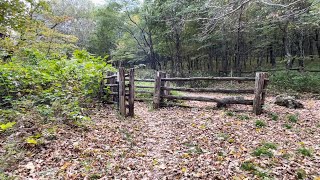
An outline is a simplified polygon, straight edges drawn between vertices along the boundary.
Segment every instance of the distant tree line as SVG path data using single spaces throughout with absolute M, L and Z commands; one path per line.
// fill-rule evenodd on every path
M 316 0 L 276 0 L 272 1 L 258 0 L 217 1 L 205 0 L 145 0 L 141 2 L 137 0 L 110 0 L 103 6 L 96 6 L 89 0 L 54 0 L 46 3 L 41 1 L 29 1 L 34 4 L 30 6 L 18 5 L 21 0 L 5 0 L 0 3 L 1 9 L 6 8 L 6 12 L 0 10 L 1 38 L 9 34 L 7 26 L 19 32 L 21 40 L 31 38 L 25 34 L 36 27 L 36 23 L 27 23 L 41 20 L 44 26 L 41 34 L 35 32 L 29 33 L 35 39 L 41 39 L 42 45 L 34 46 L 49 52 L 53 51 L 65 53 L 75 46 L 87 49 L 92 53 L 102 56 L 110 55 L 109 61 L 117 65 L 132 66 L 138 64 L 145 64 L 152 69 L 165 70 L 174 75 L 184 76 L 193 73 L 215 73 L 222 72 L 226 73 L 234 72 L 253 71 L 268 68 L 304 68 L 306 62 L 320 63 L 320 3 Z M 2 43 L 1 48 L 11 52 L 15 52 L 15 45 L 6 42 L 6 44 Z M 10 16 L 10 11 L 12 11 L 16 16 Z

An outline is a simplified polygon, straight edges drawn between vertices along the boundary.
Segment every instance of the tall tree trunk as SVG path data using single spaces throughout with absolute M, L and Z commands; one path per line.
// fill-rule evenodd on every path
M 175 41 L 176 57 L 176 61 L 178 65 L 176 68 L 177 68 L 181 76 L 183 75 L 182 63 L 181 54 L 181 48 L 180 35 L 177 30 L 176 28 L 175 31 Z
M 318 53 L 319 59 L 320 57 L 320 37 L 319 39 L 320 34 L 320 30 L 318 29 L 316 29 L 315 32 L 315 37 L 316 45 Z
M 290 51 L 290 47 L 291 43 L 289 38 L 288 27 L 289 23 L 288 20 L 285 24 L 284 29 L 283 27 L 284 39 L 284 44 L 286 56 L 286 65 L 287 69 L 288 69 L 292 68 L 293 64 L 293 58 Z
M 299 46 L 300 56 L 298 61 L 299 65 L 300 72 L 301 71 L 305 70 L 304 69 L 304 63 L 305 55 L 303 46 L 304 38 L 304 34 L 303 30 L 300 31 Z
M 225 24 L 223 24 L 222 27 L 222 40 L 223 38 L 222 45 L 222 71 L 225 73 L 227 73 L 228 69 L 228 60 L 227 55 L 228 57 L 227 46 L 226 33 Z
M 271 44 L 269 48 L 269 50 L 270 62 L 273 68 L 275 67 L 276 63 L 276 58 L 274 54 L 273 45 Z
M 240 47 L 241 46 L 240 44 L 242 39 L 241 36 L 242 35 L 241 32 L 242 26 L 241 24 L 243 11 L 243 7 L 241 7 L 238 19 L 237 36 L 236 52 L 235 61 L 235 68 L 238 73 L 240 73 L 242 68 L 241 65 L 241 58 L 240 60 L 241 56 Z

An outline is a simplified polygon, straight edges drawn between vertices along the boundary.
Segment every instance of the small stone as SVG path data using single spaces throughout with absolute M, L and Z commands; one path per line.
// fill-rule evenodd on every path
M 282 106 L 293 109 L 304 108 L 303 104 L 296 100 L 294 97 L 285 95 L 278 95 L 277 97 L 276 95 L 275 104 L 276 104 L 280 106 Z

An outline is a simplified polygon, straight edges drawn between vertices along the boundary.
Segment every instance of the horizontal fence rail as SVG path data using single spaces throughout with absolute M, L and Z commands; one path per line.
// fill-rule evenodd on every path
M 255 81 L 255 78 L 251 77 L 192 77 L 188 78 L 162 78 L 161 81 L 190 81 L 203 80 L 207 80 L 224 81 Z
M 133 81 L 142 82 L 155 82 L 155 80 L 153 79 L 136 79 Z
M 118 87 L 120 85 L 116 84 L 105 84 L 105 86 L 112 87 Z
M 166 90 L 182 91 L 185 92 L 202 92 L 219 93 L 224 93 L 228 94 L 229 93 L 246 94 L 254 94 L 254 89 L 223 89 L 205 88 L 193 88 L 175 87 L 161 87 L 161 89 Z
M 137 88 L 146 89 L 155 88 L 153 86 L 134 86 Z

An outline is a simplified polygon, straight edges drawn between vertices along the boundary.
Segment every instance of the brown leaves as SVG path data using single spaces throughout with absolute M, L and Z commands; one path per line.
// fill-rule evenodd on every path
M 148 111 L 148 106 L 138 102 L 136 108 L 137 118 L 128 120 L 118 119 L 115 111 L 108 109 L 98 111 L 92 117 L 93 124 L 88 131 L 75 131 L 65 128 L 60 129 L 57 133 L 57 138 L 50 141 L 47 146 L 37 153 L 33 152 L 29 156 L 25 156 L 20 163 L 20 170 L 5 173 L 41 179 L 64 177 L 68 179 L 99 177 L 103 179 L 125 178 L 132 179 L 194 179 L 198 178 L 207 179 L 213 178 L 228 179 L 256 179 L 266 177 L 278 179 L 294 179 L 299 172 L 306 172 L 306 177 L 310 179 L 319 180 L 320 158 L 319 136 L 320 129 L 316 124 L 320 122 L 314 118 L 320 106 L 320 101 L 315 101 L 306 107 L 306 110 L 296 110 L 299 114 L 299 124 L 295 124 L 292 129 L 286 129 L 282 126 L 286 121 L 287 114 L 292 114 L 297 112 L 283 108 L 270 106 L 267 111 L 275 113 L 280 117 L 277 121 L 271 120 L 267 113 L 258 117 L 250 113 L 251 107 L 243 106 L 230 106 L 233 116 L 226 116 L 224 110 L 202 109 L 165 108 L 156 111 Z M 253 151 L 266 142 L 278 144 L 277 150 L 270 150 L 274 155 L 270 157 L 263 156 L 257 157 L 252 155 Z M 304 157 L 296 151 L 302 147 L 310 147 L 313 151 L 312 157 Z M 245 161 L 254 164 L 254 171 L 246 171 L 240 167 Z M 265 121 L 267 125 L 258 129 L 254 126 L 257 119 Z M 250 117 L 239 119 L 238 112 L 233 109 L 249 110 L 241 112 L 241 117 Z M 209 105 L 206 103 L 200 103 L 196 105 Z M 27 175 L 22 168 L 30 172 Z M 42 161 L 32 161 L 36 159 Z

